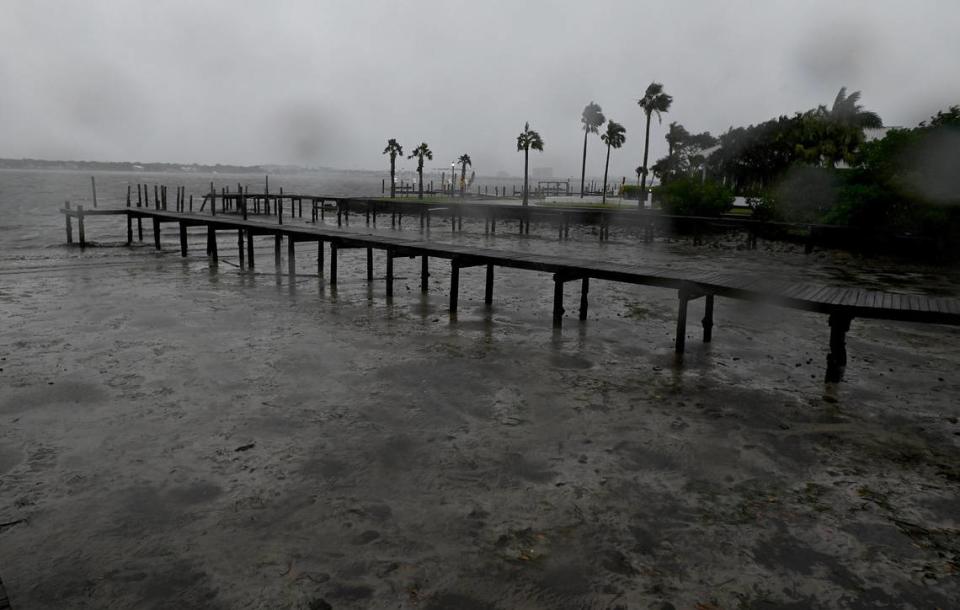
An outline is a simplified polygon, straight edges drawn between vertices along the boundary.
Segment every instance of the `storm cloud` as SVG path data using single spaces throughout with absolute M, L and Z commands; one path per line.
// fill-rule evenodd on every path
M 578 119 L 585 104 L 595 99 L 609 118 L 627 126 L 627 144 L 611 157 L 611 175 L 632 177 L 642 155 L 643 119 L 636 102 L 651 81 L 663 82 L 675 103 L 651 133 L 651 160 L 665 154 L 665 124 L 677 120 L 692 131 L 713 133 L 831 102 L 841 86 L 863 91 L 863 106 L 880 113 L 886 124 L 910 126 L 960 100 L 960 40 L 952 31 L 960 20 L 960 3 L 934 0 L 919 3 L 810 1 L 554 2 L 255 2 L 98 0 L 70 3 L 45 0 L 7 0 L 0 26 L 0 156 L 58 159 L 123 160 L 252 164 L 282 163 L 355 169 L 382 167 L 384 140 L 394 137 L 410 150 L 421 141 L 429 142 L 439 167 L 468 152 L 479 174 L 518 173 L 522 165 L 514 142 L 525 121 L 541 133 L 547 148 L 530 163 L 564 177 L 578 174 L 582 140 Z M 603 149 L 596 137 L 591 142 L 588 174 L 602 171 Z

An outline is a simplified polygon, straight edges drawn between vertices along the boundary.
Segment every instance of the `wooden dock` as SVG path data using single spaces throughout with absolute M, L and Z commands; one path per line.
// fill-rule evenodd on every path
M 65 206 L 67 241 L 73 244 L 72 219 L 78 222 L 81 247 L 85 242 L 84 215 L 125 215 L 127 222 L 127 243 L 133 242 L 132 221 L 152 223 L 155 248 L 162 249 L 160 225 L 168 223 L 178 224 L 181 256 L 188 255 L 187 228 L 197 226 L 206 227 L 208 257 L 216 265 L 219 251 L 218 232 L 235 232 L 237 252 L 241 267 L 255 267 L 253 240 L 254 236 L 273 236 L 275 247 L 275 261 L 279 271 L 283 240 L 287 243 L 288 272 L 294 275 L 297 244 L 316 244 L 317 274 L 325 275 L 325 251 L 329 248 L 329 283 L 337 285 L 337 255 L 341 249 L 366 248 L 368 281 L 373 278 L 373 250 L 386 252 L 386 297 L 393 297 L 395 257 L 421 257 L 421 291 L 427 292 L 430 259 L 446 259 L 451 265 L 449 304 L 451 316 L 457 315 L 461 268 L 485 266 L 485 304 L 493 301 L 495 268 L 500 267 L 552 273 L 554 282 L 553 326 L 561 329 L 565 312 L 564 283 L 580 281 L 579 320 L 587 319 L 590 279 L 674 289 L 679 297 L 674 351 L 681 356 L 685 349 L 688 303 L 694 299 L 704 298 L 703 342 L 711 341 L 716 297 L 763 303 L 827 315 L 830 334 L 825 381 L 840 382 L 847 362 L 846 335 L 854 317 L 952 325 L 960 325 L 960 300 L 772 281 L 726 273 L 698 273 L 556 256 L 532 254 L 430 242 L 391 236 L 363 234 L 333 227 L 252 220 L 236 213 L 203 215 L 195 213 L 131 207 L 112 210 L 87 210 Z M 358 200 L 340 198 L 332 212 L 349 218 L 349 206 Z
M 213 190 L 204 197 L 201 210 L 206 209 L 210 201 L 219 202 L 220 213 L 234 212 L 246 216 L 272 215 L 280 223 L 285 218 L 304 218 L 304 203 L 312 221 L 336 212 L 338 225 L 350 223 L 350 216 L 362 216 L 367 226 L 376 226 L 379 218 L 390 217 L 391 226 L 399 226 L 405 216 L 418 220 L 421 227 L 436 223 L 449 223 L 453 231 L 461 231 L 464 217 L 483 222 L 485 234 L 496 233 L 498 222 L 517 226 L 521 234 L 529 234 L 531 221 L 551 226 L 560 240 L 569 239 L 571 226 L 578 225 L 593 226 L 600 241 L 609 240 L 611 227 L 636 232 L 645 243 L 651 243 L 657 235 L 683 233 L 690 235 L 695 245 L 701 243 L 705 234 L 718 229 L 740 231 L 745 237 L 745 247 L 755 250 L 759 236 L 791 233 L 802 236 L 808 253 L 819 243 L 840 242 L 856 234 L 850 227 L 760 220 L 730 214 L 715 217 L 675 216 L 654 209 L 622 208 L 524 206 L 499 201 L 462 199 L 455 197 L 443 202 L 426 202 L 401 199 L 341 197 L 287 193 L 249 193 L 222 188 L 219 193 Z M 186 211 L 182 205 L 177 211 Z

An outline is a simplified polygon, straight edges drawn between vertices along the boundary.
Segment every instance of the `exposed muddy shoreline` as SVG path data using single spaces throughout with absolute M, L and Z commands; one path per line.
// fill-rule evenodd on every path
M 464 270 L 457 320 L 446 314 L 447 269 L 435 264 L 430 296 L 418 294 L 418 262 L 397 259 L 395 297 L 388 302 L 379 279 L 368 287 L 362 253 L 344 252 L 337 291 L 314 275 L 306 254 L 294 281 L 265 264 L 253 273 L 236 268 L 227 252 L 216 270 L 202 257 L 119 248 L 106 230 L 102 245 L 82 254 L 59 245 L 5 252 L 0 277 L 0 522 L 26 520 L 0 530 L 0 572 L 14 608 L 252 607 L 415 608 L 597 608 L 950 607 L 960 595 L 957 573 L 960 549 L 959 329 L 855 320 L 849 338 L 847 381 L 831 388 L 822 383 L 827 331 L 823 316 L 718 300 L 714 343 L 703 346 L 692 323 L 682 367 L 672 356 L 676 294 L 652 288 L 592 284 L 590 320 L 569 319 L 559 335 L 550 329 L 551 278 L 507 269 L 498 274 L 493 309 L 483 307 L 482 270 Z M 678 242 L 642 249 L 622 238 L 602 247 L 583 233 L 567 244 L 502 235 L 497 248 L 576 248 L 579 255 L 671 265 L 737 265 L 747 271 L 902 290 L 957 294 L 951 271 L 871 262 L 837 253 L 802 254 L 770 243 L 751 255 L 722 240 L 697 250 Z M 257 262 L 271 260 L 272 244 L 262 242 Z

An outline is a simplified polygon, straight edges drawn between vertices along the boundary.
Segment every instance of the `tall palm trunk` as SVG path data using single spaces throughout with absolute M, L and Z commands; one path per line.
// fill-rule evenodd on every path
M 529 146 L 524 151 L 525 155 L 524 172 L 524 177 L 523 196 L 522 205 L 527 207 L 528 203 L 528 164 Z
M 605 204 L 606 192 L 607 186 L 608 172 L 610 153 L 611 146 L 612 145 L 608 144 L 606 157 L 604 177 L 603 186 L 602 203 Z
M 418 168 L 419 184 L 418 188 L 419 192 L 419 199 L 423 199 L 423 177 L 422 168 Z
M 465 197 L 465 191 L 466 187 L 465 178 L 466 165 L 465 162 L 462 166 L 461 179 L 461 197 Z
M 391 186 L 390 197 L 395 199 L 395 188 L 396 190 L 395 181 L 395 157 L 391 155 L 391 166 L 390 170 L 391 180 Z
M 643 170 L 640 189 L 640 199 L 639 204 L 641 208 L 645 206 L 646 196 L 645 190 L 646 188 L 647 164 L 648 160 L 649 138 L 649 133 L 651 117 L 652 113 L 648 112 L 646 118 L 646 128 L 644 149 L 643 164 L 642 163 Z
M 582 169 L 581 178 L 581 182 L 580 197 L 583 198 L 584 196 L 585 174 L 585 166 L 587 147 L 587 141 L 588 133 L 586 129 L 584 135 L 583 156 Z

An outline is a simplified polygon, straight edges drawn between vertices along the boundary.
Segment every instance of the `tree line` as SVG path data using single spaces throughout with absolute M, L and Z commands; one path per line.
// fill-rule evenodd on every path
M 674 101 L 661 83 L 652 82 L 637 102 L 645 116 L 643 160 L 636 170 L 638 184 L 624 186 L 625 196 L 636 194 L 642 206 L 648 192 L 648 176 L 651 171 L 660 184 L 653 189 L 656 203 L 674 214 L 716 215 L 731 209 L 736 195 L 745 197 L 756 218 L 811 223 L 840 224 L 886 234 L 907 233 L 928 237 L 943 243 L 960 236 L 960 172 L 956 171 L 956 161 L 960 156 L 960 106 L 955 105 L 912 128 L 891 128 L 880 137 L 869 141 L 866 130 L 884 127 L 880 116 L 861 105 L 861 93 L 841 88 L 831 104 L 742 127 L 732 127 L 716 138 L 707 131 L 696 133 L 673 121 L 664 136 L 668 147 L 667 155 L 648 165 L 649 141 L 653 116 L 660 122 Z M 605 203 L 611 151 L 622 147 L 626 140 L 626 127 L 606 117 L 600 105 L 592 100 L 583 110 L 580 121 L 584 133 L 580 196 L 585 194 L 586 156 L 590 134 L 599 134 L 607 149 L 602 190 Z M 544 139 L 527 122 L 517 139 L 517 148 L 524 156 L 523 205 L 528 203 L 529 151 L 543 151 Z M 423 159 L 433 159 L 427 143 L 421 143 L 408 158 L 416 158 L 421 198 Z M 391 193 L 394 197 L 395 158 L 404 152 L 395 139 L 390 139 L 384 153 L 390 156 Z M 470 157 L 461 155 L 461 192 Z

